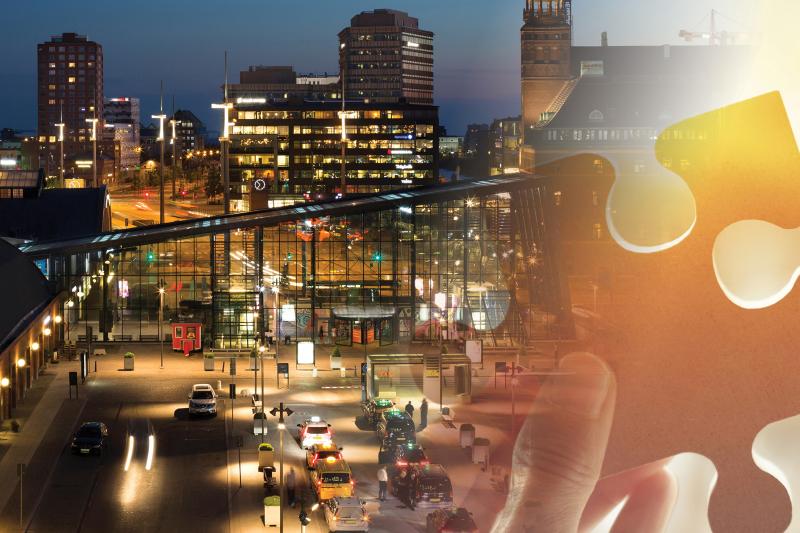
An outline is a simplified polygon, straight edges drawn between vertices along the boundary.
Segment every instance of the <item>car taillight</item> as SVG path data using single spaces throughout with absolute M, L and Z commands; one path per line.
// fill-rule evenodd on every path
M 402 466 L 406 466 L 409 464 L 405 461 L 397 461 L 397 465 L 398 467 Z

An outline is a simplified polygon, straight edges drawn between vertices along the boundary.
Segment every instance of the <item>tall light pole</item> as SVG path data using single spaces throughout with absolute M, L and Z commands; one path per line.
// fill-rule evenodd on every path
M 160 189 L 159 193 L 160 203 L 160 224 L 164 224 L 165 220 L 164 191 L 164 159 L 165 141 L 164 122 L 167 117 L 163 113 L 163 80 L 161 86 L 160 115 L 152 115 L 151 118 L 159 120 L 159 135 L 157 139 L 160 143 Z
M 220 153 L 222 157 L 220 161 L 222 174 L 223 188 L 224 214 L 230 213 L 230 191 L 229 160 L 228 156 L 229 150 L 230 134 L 230 110 L 234 105 L 228 102 L 227 55 L 227 50 L 225 53 L 225 71 L 224 94 L 223 103 L 216 104 L 212 104 L 212 109 L 223 109 L 223 127 L 222 136 L 219 138 L 221 147 Z
M 341 64 L 341 101 L 342 105 L 341 114 L 341 162 L 340 191 L 343 196 L 346 192 L 347 181 L 346 174 L 346 151 L 347 143 L 346 120 L 346 86 L 347 64 L 347 56 L 346 43 L 342 42 L 340 46 L 342 59 Z
M 64 132 L 65 124 L 63 120 L 63 106 L 62 104 L 60 118 L 60 123 L 54 124 L 58 129 L 58 141 L 60 145 L 60 151 L 59 188 L 63 188 L 65 184 L 64 152 Z
M 92 160 L 93 178 L 93 187 L 98 187 L 99 185 L 98 181 L 97 166 L 97 127 L 98 119 L 95 117 L 90 119 L 85 119 L 86 123 L 91 123 L 91 139 L 93 146 Z
M 279 314 L 279 302 L 280 288 L 274 285 L 271 290 L 274 295 L 275 303 L 275 356 L 276 368 L 279 361 L 280 332 L 279 329 L 280 322 L 278 312 Z M 279 386 L 278 378 L 276 373 L 276 387 Z
M 281 402 L 278 407 L 273 408 L 270 412 L 271 416 L 279 416 L 278 428 L 279 432 L 279 476 L 280 498 L 279 527 L 279 533 L 283 533 L 283 512 L 284 500 L 283 496 L 284 492 L 284 480 L 283 476 L 284 458 L 284 446 L 283 446 L 285 427 L 284 415 L 289 416 L 293 415 L 293 411 L 287 407 Z
M 163 301 L 165 293 L 165 288 L 159 284 L 158 292 L 159 296 L 159 326 L 158 330 L 160 343 L 160 368 L 164 370 L 164 346 L 163 323 Z
M 171 138 L 170 143 L 172 146 L 172 198 L 174 201 L 177 197 L 176 190 L 177 170 L 178 166 L 177 161 L 177 148 L 178 142 L 176 133 L 175 104 L 174 97 L 173 95 L 172 118 L 170 121 L 171 129 Z

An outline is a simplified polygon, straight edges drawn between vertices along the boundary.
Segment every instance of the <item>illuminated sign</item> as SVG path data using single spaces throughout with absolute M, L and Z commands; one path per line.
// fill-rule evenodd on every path
M 413 180 L 409 179 L 404 179 L 400 181 L 402 182 L 400 183 L 405 184 L 412 184 L 413 182 Z
M 413 165 L 409 164 L 399 164 L 395 165 L 395 167 L 397 170 L 409 170 L 413 169 Z
M 6 167 L 15 166 L 16 166 L 17 162 L 16 159 L 4 158 L 0 160 L 0 166 Z
M 344 114 L 344 118 L 349 119 L 357 119 L 358 117 L 358 112 L 356 111 L 344 111 L 346 112 L 339 111 L 338 114 L 338 118 L 342 119 Z
M 315 346 L 313 341 L 299 341 L 297 345 L 296 363 L 304 365 L 315 365 Z
M 604 63 L 601 59 L 600 61 L 580 61 L 580 69 L 581 77 L 585 76 L 590 77 L 600 77 L 604 76 Z
M 85 180 L 81 178 L 70 178 L 65 180 L 65 188 L 72 189 L 77 189 L 85 187 Z
M 110 102 L 129 102 L 130 100 L 131 99 L 127 97 L 124 97 L 120 98 L 112 98 L 111 97 Z
M 413 48 L 419 48 L 420 45 L 418 43 L 414 42 L 406 42 L 407 46 Z
M 75 163 L 79 168 L 91 168 L 93 164 L 94 163 L 90 160 L 76 160 Z
M 263 191 L 265 190 L 267 185 L 265 180 L 260 178 L 253 181 L 253 188 L 257 191 Z
M 412 155 L 414 151 L 410 150 L 400 149 L 402 150 L 389 150 L 388 154 L 393 155 Z
M 123 279 L 118 281 L 118 293 L 119 297 L 124 298 L 129 298 L 129 286 L 128 281 Z
M 267 99 L 263 98 L 245 97 L 241 97 L 236 100 L 236 104 L 265 104 Z
M 413 140 L 414 138 L 414 134 L 403 134 L 401 135 L 395 135 L 394 138 L 396 140 Z

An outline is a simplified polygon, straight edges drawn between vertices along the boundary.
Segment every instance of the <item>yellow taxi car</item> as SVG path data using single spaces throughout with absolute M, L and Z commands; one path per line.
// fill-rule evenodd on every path
M 320 501 L 328 500 L 335 497 L 344 498 L 348 498 L 354 496 L 354 481 L 351 470 L 346 461 L 342 459 L 338 459 L 334 457 L 329 457 L 324 460 L 317 462 L 315 469 L 311 471 L 310 475 L 312 484 Z
M 343 459 L 342 449 L 337 447 L 334 443 L 330 442 L 331 443 L 315 444 L 306 450 L 307 466 L 309 470 L 316 468 L 317 463 L 325 460 L 329 458 L 339 459 Z

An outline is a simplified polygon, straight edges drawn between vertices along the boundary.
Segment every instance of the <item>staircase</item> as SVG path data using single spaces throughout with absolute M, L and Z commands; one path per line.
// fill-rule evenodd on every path
M 557 115 L 564 105 L 579 82 L 581 78 L 575 78 L 565 83 L 565 84 L 544 112 L 540 116 L 540 120 L 535 124 L 535 128 L 542 128 L 548 126 Z

